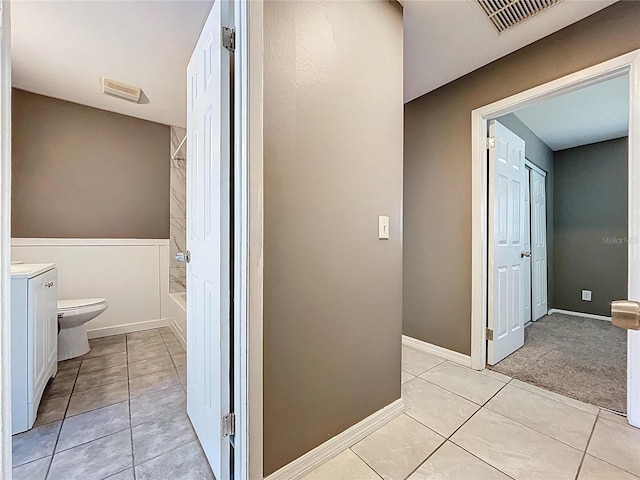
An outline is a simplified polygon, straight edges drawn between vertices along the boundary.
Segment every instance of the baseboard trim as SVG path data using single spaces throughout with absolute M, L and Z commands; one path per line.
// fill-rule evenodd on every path
M 108 327 L 105 327 L 87 330 L 87 337 L 90 339 L 135 332 L 140 331 L 164 327 L 170 324 L 171 319 L 167 318 L 162 319 L 152 320 L 147 321 L 127 324 Z
M 467 367 L 471 368 L 471 356 L 463 354 L 432 344 L 420 340 L 409 336 L 403 335 L 402 338 L 402 344 L 409 347 L 425 352 Z
M 171 319 L 169 326 L 178 340 L 186 351 L 187 346 L 186 345 L 186 339 L 184 338 L 184 334 L 182 330 L 175 321 L 174 319 Z
M 549 315 L 556 313 L 587 318 L 594 319 L 611 322 L 611 317 L 599 315 L 571 311 L 560 309 L 553 308 L 548 311 Z
M 307 453 L 268 476 L 265 480 L 297 480 L 366 437 L 404 412 L 404 402 L 401 398 L 394 402 L 383 408 Z

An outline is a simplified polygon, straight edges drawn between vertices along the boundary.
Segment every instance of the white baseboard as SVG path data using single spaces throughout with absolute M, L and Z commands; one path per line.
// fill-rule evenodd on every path
M 186 344 L 186 340 L 184 337 L 184 333 L 177 323 L 176 324 L 175 320 L 171 319 L 169 326 L 178 340 L 182 345 L 186 352 L 187 347 Z
M 98 328 L 96 329 L 87 330 L 87 337 L 90 339 L 135 332 L 140 331 L 164 327 L 169 325 L 171 320 L 167 318 L 162 319 L 153 320 L 114 326 Z
M 404 412 L 404 403 L 403 399 L 399 399 L 370 416 L 307 453 L 268 476 L 265 480 L 298 480 L 348 448 L 352 446 Z
M 549 315 L 556 313 L 587 318 L 600 320 L 607 321 L 611 322 L 611 317 L 599 315 L 584 313 L 552 308 L 548 312 Z
M 402 344 L 409 347 L 422 351 L 470 368 L 471 366 L 471 356 L 463 354 L 435 345 L 404 335 L 402 337 Z

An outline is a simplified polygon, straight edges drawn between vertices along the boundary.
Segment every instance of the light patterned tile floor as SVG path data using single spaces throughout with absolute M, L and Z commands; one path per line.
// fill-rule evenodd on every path
M 13 437 L 13 480 L 77 480 L 100 479 L 126 480 L 142 479 L 159 480 L 185 478 L 209 479 L 213 477 L 186 413 L 186 384 L 185 351 L 169 328 L 163 328 L 91 340 L 91 351 L 83 357 L 59 363 L 57 377 L 47 384 L 34 429 Z
M 478 372 L 404 346 L 402 389 L 406 412 L 306 476 L 304 480 L 365 480 L 370 479 L 409 480 L 508 480 L 627 480 L 640 479 L 640 430 L 627 425 L 624 417 L 545 391 L 490 371 Z M 48 385 L 34 429 L 13 437 L 14 480 L 36 480 L 108 478 L 115 480 L 213 478 L 185 411 L 185 352 L 168 328 L 92 340 L 90 355 L 60 363 L 58 377 Z
M 625 418 L 583 403 L 527 385 L 491 371 L 477 372 L 411 348 L 403 347 L 402 395 L 405 402 L 405 413 L 306 476 L 304 480 L 363 480 L 373 478 L 393 480 L 491 480 L 565 480 L 640 480 L 640 430 L 627 425 Z

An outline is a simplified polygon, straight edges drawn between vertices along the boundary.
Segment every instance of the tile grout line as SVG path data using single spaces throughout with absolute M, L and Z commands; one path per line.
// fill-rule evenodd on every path
M 581 471 L 587 452 L 589 445 L 594 433 L 596 425 L 598 421 L 600 415 L 600 411 L 599 409 L 595 419 L 588 439 L 584 450 L 575 476 L 575 480 L 577 480 Z
M 376 475 L 381 479 L 385 478 L 383 476 L 378 473 L 372 465 L 371 465 L 364 459 L 354 451 L 352 447 L 356 445 L 360 442 L 357 442 L 357 443 L 349 447 L 347 450 L 351 451 L 355 456 L 359 459 L 373 471 L 375 475 Z
M 133 479 L 136 480 L 135 458 L 134 445 L 133 432 L 132 419 L 131 396 L 130 382 L 129 359 L 129 352 L 128 339 L 125 335 L 126 352 L 127 358 L 127 386 L 128 396 L 129 418 L 129 427 L 131 446 L 131 464 Z
M 49 478 L 54 459 L 55 459 L 57 447 L 59 442 L 60 437 L 65 421 L 67 417 L 67 413 L 71 402 L 71 398 L 79 375 L 80 369 L 84 360 L 84 355 L 80 360 L 79 366 L 75 376 L 74 383 L 71 390 L 69 394 L 69 399 L 66 406 L 63 416 L 60 422 L 60 427 L 58 431 L 52 452 L 51 456 L 51 460 L 48 467 L 45 475 L 45 479 Z

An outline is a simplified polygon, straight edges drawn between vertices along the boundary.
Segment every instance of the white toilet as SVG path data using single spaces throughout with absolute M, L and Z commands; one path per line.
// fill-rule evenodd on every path
M 87 298 L 83 299 L 59 300 L 57 303 L 57 308 L 59 329 L 58 338 L 58 361 L 70 359 L 87 353 L 90 349 L 85 328 L 86 323 L 99 315 L 107 309 L 108 305 L 104 298 Z

